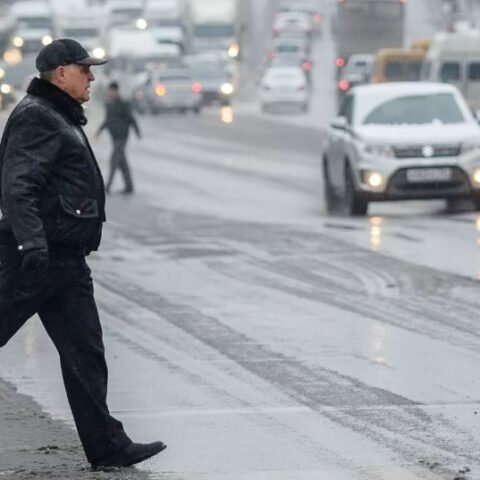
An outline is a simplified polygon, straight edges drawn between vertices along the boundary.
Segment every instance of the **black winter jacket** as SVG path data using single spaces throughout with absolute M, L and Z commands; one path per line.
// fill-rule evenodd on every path
M 130 128 L 133 128 L 138 136 L 140 136 L 140 131 L 137 123 L 132 113 L 131 105 L 126 101 L 120 98 L 116 98 L 106 103 L 106 115 L 96 134 L 99 134 L 106 128 L 109 132 L 112 138 L 116 140 L 120 140 L 128 138 Z
M 0 244 L 17 245 L 20 250 L 43 247 L 89 252 L 98 248 L 101 236 L 102 224 L 105 219 L 105 199 L 103 179 L 92 150 L 82 128 L 86 123 L 82 106 L 66 93 L 49 82 L 34 77 L 28 88 L 27 94 L 12 112 L 5 127 L 0 145 L 0 208 L 2 215 L 0 222 Z

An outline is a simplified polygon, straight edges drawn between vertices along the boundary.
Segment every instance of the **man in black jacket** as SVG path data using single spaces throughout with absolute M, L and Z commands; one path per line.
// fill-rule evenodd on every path
M 120 170 L 123 176 L 125 187 L 122 193 L 129 194 L 133 193 L 133 183 L 131 173 L 126 155 L 126 146 L 128 139 L 130 129 L 133 128 L 138 138 L 142 137 L 137 123 L 132 113 L 130 104 L 121 98 L 119 92 L 119 84 L 114 81 L 109 84 L 108 91 L 109 97 L 106 104 L 106 116 L 104 121 L 100 126 L 96 134 L 97 138 L 105 128 L 109 131 L 112 140 L 113 148 L 110 160 L 110 170 L 106 185 L 106 192 L 110 193 L 114 176 L 117 170 Z
M 124 431 L 122 424 L 110 415 L 107 405 L 107 373 L 101 327 L 93 294 L 91 274 L 84 257 L 99 247 L 104 216 L 105 201 L 103 180 L 92 150 L 82 128 L 87 123 L 81 104 L 89 100 L 89 86 L 95 78 L 89 66 L 105 63 L 91 57 L 77 41 L 60 38 L 44 48 L 35 59 L 40 78 L 34 78 L 28 87 L 27 94 L 12 112 L 6 124 L 0 146 L 0 207 L 2 214 L 0 222 L 0 347 L 6 344 L 27 320 L 37 313 L 59 353 L 65 387 L 79 435 L 88 460 L 94 467 L 129 466 L 150 457 L 165 448 L 164 443 L 141 444 L 133 443 Z

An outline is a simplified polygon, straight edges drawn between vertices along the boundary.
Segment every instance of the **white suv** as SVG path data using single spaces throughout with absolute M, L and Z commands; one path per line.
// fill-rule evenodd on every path
M 327 210 L 333 212 L 341 209 L 349 215 L 365 215 L 370 201 L 414 199 L 452 199 L 471 197 L 476 208 L 480 208 L 480 128 L 461 94 L 454 86 L 421 82 L 366 85 L 354 88 L 347 95 L 337 117 L 331 122 L 323 152 L 323 170 Z

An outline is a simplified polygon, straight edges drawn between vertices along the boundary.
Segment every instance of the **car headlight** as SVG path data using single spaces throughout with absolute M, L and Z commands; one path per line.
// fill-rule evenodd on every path
M 2 68 L 0 68 L 0 79 L 3 79 L 4 78 L 6 73 L 4 69 Z
M 136 22 L 136 27 L 141 30 L 146 30 L 148 27 L 148 23 L 146 19 L 142 18 L 138 18 Z
M 362 170 L 361 173 L 362 183 L 372 189 L 382 189 L 385 184 L 385 178 L 383 174 L 377 171 L 373 170 Z
M 366 144 L 363 148 L 364 152 L 369 155 L 377 156 L 387 158 L 393 158 L 396 156 L 392 147 L 387 145 L 374 145 Z
M 462 144 L 461 150 L 461 154 L 480 153 L 480 143 L 473 142 L 471 143 L 466 143 Z
M 238 44 L 234 44 L 230 46 L 228 50 L 228 55 L 232 58 L 237 58 L 239 55 L 240 51 L 240 47 Z
M 480 167 L 478 167 L 472 172 L 471 177 L 472 181 L 477 187 L 480 186 Z
M 24 45 L 24 41 L 22 37 L 20 36 L 15 36 L 12 41 L 12 43 L 15 47 L 19 48 L 23 46 Z
M 98 59 L 104 59 L 106 55 L 106 53 L 104 49 L 100 47 L 96 47 L 98 48 L 94 48 L 92 52 L 93 57 L 97 58 Z
M 155 94 L 160 97 L 162 97 L 166 95 L 167 91 L 166 87 L 162 84 L 160 83 L 155 86 Z
M 42 37 L 42 44 L 45 46 L 51 44 L 53 40 L 51 36 L 50 35 L 46 35 Z
M 225 83 L 223 83 L 220 88 L 221 93 L 225 95 L 230 95 L 234 92 L 234 88 L 232 84 L 227 82 Z
M 9 94 L 11 93 L 13 89 L 11 85 L 7 84 L 2 84 L 0 87 L 0 92 L 3 94 Z

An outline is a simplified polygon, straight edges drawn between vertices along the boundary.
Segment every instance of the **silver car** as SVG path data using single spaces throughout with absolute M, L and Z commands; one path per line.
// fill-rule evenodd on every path
M 348 93 L 337 117 L 331 122 L 323 150 L 323 171 L 327 209 L 329 213 L 342 212 L 351 215 L 365 215 L 370 201 L 418 199 L 439 199 L 454 200 L 467 197 L 472 199 L 476 208 L 480 208 L 480 128 L 460 92 L 454 86 L 422 82 L 367 85 L 356 87 Z

